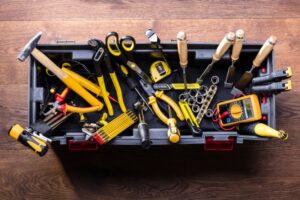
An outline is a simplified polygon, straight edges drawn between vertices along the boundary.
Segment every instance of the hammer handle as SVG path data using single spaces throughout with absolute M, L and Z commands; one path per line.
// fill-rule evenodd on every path
M 46 55 L 36 48 L 34 48 L 31 53 L 32 56 L 43 65 L 59 78 L 64 84 L 75 92 L 89 103 L 90 105 L 95 106 L 99 106 L 99 110 L 101 110 L 103 106 L 103 105 L 98 99 L 93 96 L 77 82 L 71 77 L 66 73 L 59 68 L 54 62 L 49 59 Z

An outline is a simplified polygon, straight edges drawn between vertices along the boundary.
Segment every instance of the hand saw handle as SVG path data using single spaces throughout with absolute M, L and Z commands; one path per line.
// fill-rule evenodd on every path
M 218 61 L 219 61 L 230 47 L 233 43 L 235 38 L 235 33 L 231 32 L 229 32 L 223 39 L 218 46 L 216 51 L 213 56 L 213 60 Z
M 235 39 L 233 46 L 231 58 L 233 61 L 237 61 L 239 59 L 240 53 L 241 52 L 244 40 L 244 30 L 240 29 L 236 31 L 235 36 L 236 36 Z
M 181 68 L 186 68 L 188 63 L 188 52 L 187 45 L 186 34 L 183 32 L 179 32 L 177 35 L 177 45 L 179 57 L 180 63 Z
M 274 36 L 270 36 L 267 40 L 263 45 L 259 51 L 256 57 L 253 62 L 253 66 L 255 67 L 259 67 L 262 63 L 272 50 L 277 41 L 277 38 Z

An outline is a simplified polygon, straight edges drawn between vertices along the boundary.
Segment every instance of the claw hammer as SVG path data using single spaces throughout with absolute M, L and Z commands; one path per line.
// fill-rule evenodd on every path
M 41 38 L 42 32 L 38 32 L 24 47 L 23 49 L 18 56 L 18 59 L 23 62 L 30 55 L 31 55 L 61 80 L 65 85 L 71 89 L 80 96 L 87 101 L 90 105 L 94 106 L 98 106 L 100 111 L 103 107 L 103 104 L 95 97 L 93 96 L 86 90 L 77 82 L 60 68 L 52 61 L 42 52 L 36 48 L 37 45 L 40 38 Z

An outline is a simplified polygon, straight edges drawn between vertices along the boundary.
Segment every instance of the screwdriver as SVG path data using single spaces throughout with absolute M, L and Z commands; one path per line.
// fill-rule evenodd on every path
M 16 124 L 12 126 L 8 133 L 10 136 L 16 140 L 20 141 L 23 145 L 27 146 L 40 156 L 42 156 L 46 154 L 48 150 L 48 146 L 46 142 L 32 135 L 29 130 L 23 128 L 18 124 Z
M 209 64 L 199 78 L 197 78 L 197 82 L 201 84 L 206 76 L 207 76 L 213 67 L 216 62 L 220 60 L 233 43 L 235 39 L 235 33 L 231 32 L 229 32 L 222 40 L 218 46 L 215 53 L 213 55 L 211 63 Z
M 143 110 L 144 108 L 144 102 L 141 102 L 139 101 L 134 104 L 134 108 L 138 111 L 139 124 L 138 125 L 138 132 L 140 136 L 141 140 L 141 144 L 142 148 L 147 149 L 149 149 L 152 144 L 152 140 L 151 142 L 150 137 L 149 127 L 147 123 L 145 122 Z
M 118 67 L 117 73 L 125 80 L 130 90 L 135 90 L 135 91 L 145 104 L 147 107 L 151 112 L 154 116 L 154 113 L 152 109 L 149 105 L 145 98 L 143 97 L 137 87 L 139 84 L 136 80 L 131 77 L 127 69 L 124 65 L 120 65 L 116 63 L 116 64 Z
M 180 67 L 182 68 L 183 72 L 183 78 L 184 82 L 185 94 L 187 94 L 188 93 L 187 88 L 187 84 L 186 69 L 188 65 L 188 56 L 187 41 L 185 32 L 179 32 L 177 35 L 177 45 L 179 57 Z
M 239 58 L 241 50 L 243 45 L 244 39 L 244 31 L 241 29 L 240 29 L 236 31 L 236 37 L 233 45 L 231 57 L 231 64 L 228 69 L 226 77 L 224 84 L 224 87 L 227 88 L 231 88 L 233 85 L 233 81 L 235 73 L 235 63 Z
M 168 108 L 169 118 L 167 124 L 168 122 L 168 129 L 167 134 L 169 138 L 169 141 L 172 143 L 178 143 L 180 140 L 180 132 L 176 125 L 176 119 L 172 117 L 172 112 L 170 107 L 168 104 Z

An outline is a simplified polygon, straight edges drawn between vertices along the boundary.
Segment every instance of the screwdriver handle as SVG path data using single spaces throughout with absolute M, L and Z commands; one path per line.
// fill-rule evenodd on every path
M 215 53 L 214 52 L 213 59 L 215 61 L 219 61 L 230 47 L 233 43 L 235 39 L 235 33 L 231 32 L 229 32 L 223 39 L 218 46 Z
M 12 126 L 8 133 L 11 137 L 18 141 L 19 141 L 24 145 L 30 148 L 36 153 L 40 156 L 44 156 L 48 150 L 48 146 L 45 142 L 40 139 L 37 138 L 32 135 L 18 124 L 16 124 Z
M 176 125 L 176 119 L 174 118 L 169 118 L 168 120 L 168 124 L 169 128 L 168 129 L 167 134 L 169 138 L 169 141 L 172 143 L 178 143 L 180 140 L 180 132 Z
M 237 61 L 239 58 L 241 50 L 243 45 L 244 39 L 244 30 L 240 29 L 236 31 L 235 36 L 235 40 L 233 46 L 231 58 L 233 61 Z
M 186 68 L 188 64 L 188 55 L 186 35 L 185 32 L 179 32 L 177 35 L 177 45 L 179 57 L 180 64 L 181 68 Z
M 253 66 L 255 67 L 259 67 L 262 63 L 272 50 L 277 41 L 277 38 L 274 36 L 270 36 L 267 40 L 263 45 L 259 51 L 256 57 L 253 62 Z

